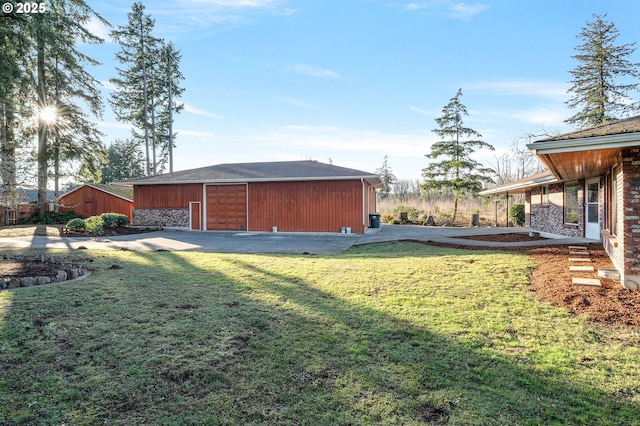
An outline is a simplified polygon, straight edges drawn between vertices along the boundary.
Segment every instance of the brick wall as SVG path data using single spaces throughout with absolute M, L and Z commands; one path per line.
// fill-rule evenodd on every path
M 527 202 L 530 202 L 530 225 L 532 229 L 539 231 L 562 235 L 572 237 L 584 237 L 584 182 L 582 179 L 579 183 L 578 198 L 579 214 L 578 225 L 564 224 L 564 183 L 548 185 L 548 204 L 541 204 L 542 187 L 538 187 L 532 188 L 530 197 L 526 197 Z
M 628 275 L 640 276 L 640 149 L 636 148 L 624 149 L 622 152 L 622 211 L 620 212 L 623 217 L 623 228 L 622 233 L 624 256 L 624 273 L 625 277 Z

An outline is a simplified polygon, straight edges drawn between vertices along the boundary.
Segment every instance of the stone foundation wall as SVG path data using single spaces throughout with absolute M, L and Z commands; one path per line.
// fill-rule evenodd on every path
M 530 199 L 528 196 L 526 201 L 530 202 L 530 227 L 535 230 L 545 232 L 572 237 L 584 237 L 584 208 L 579 209 L 578 225 L 564 224 L 564 183 L 548 185 L 548 204 L 541 204 L 541 197 L 542 187 L 538 187 L 532 188 Z M 584 181 L 579 181 L 578 200 L 579 207 L 584 205 Z
M 189 209 L 137 209 L 133 208 L 133 225 L 138 226 L 151 226 L 174 227 L 189 227 Z

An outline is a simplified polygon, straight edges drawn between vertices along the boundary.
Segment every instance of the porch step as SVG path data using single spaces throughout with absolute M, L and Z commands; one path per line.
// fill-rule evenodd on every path
M 587 278 L 578 278 L 574 277 L 573 279 L 572 277 L 572 284 L 574 285 L 593 286 L 597 287 L 601 287 L 601 283 L 599 279 Z
M 570 266 L 569 269 L 570 272 L 593 272 L 595 271 L 593 266 Z
M 587 248 L 583 246 L 569 246 L 568 248 L 571 250 L 587 250 Z
M 568 258 L 569 262 L 591 262 L 591 259 L 589 258 L 570 258 L 572 257 Z
M 569 254 L 572 255 L 576 255 L 580 256 L 584 255 L 588 255 L 590 254 L 589 251 L 583 250 L 581 251 L 570 251 Z

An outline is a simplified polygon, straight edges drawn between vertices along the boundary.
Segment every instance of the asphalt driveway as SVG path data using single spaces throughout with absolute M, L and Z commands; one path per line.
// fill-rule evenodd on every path
M 67 248 L 76 249 L 83 247 L 90 249 L 164 250 L 177 251 L 187 250 L 236 253 L 340 253 L 354 245 L 388 241 L 405 240 L 431 241 L 486 246 L 498 248 L 511 245 L 532 245 L 581 244 L 595 241 L 582 238 L 562 238 L 522 243 L 497 243 L 455 239 L 460 236 L 521 232 L 525 233 L 529 232 L 529 228 L 457 228 L 386 225 L 382 225 L 380 229 L 364 234 L 314 233 L 221 232 L 205 232 L 168 230 L 114 237 L 100 237 L 90 238 L 39 236 L 0 238 L 0 248 Z

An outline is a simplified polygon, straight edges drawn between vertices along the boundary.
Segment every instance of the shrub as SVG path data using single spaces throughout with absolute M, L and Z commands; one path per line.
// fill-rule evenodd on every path
M 105 226 L 104 219 L 100 216 L 93 216 L 84 220 L 86 230 L 92 234 L 97 235 L 103 235 Z
M 43 224 L 47 225 L 60 224 L 65 224 L 72 219 L 82 217 L 75 213 L 71 211 L 72 212 L 48 212 L 42 216 L 36 215 L 25 219 L 21 219 L 19 223 L 26 224 Z
M 522 226 L 525 222 L 525 208 L 524 204 L 514 204 L 509 207 L 508 215 L 510 222 L 517 226 Z
M 114 213 L 104 213 L 99 216 L 103 219 L 104 224 L 104 228 L 113 228 L 117 227 L 126 226 L 129 224 L 129 220 L 127 216 L 122 214 Z
M 393 216 L 389 214 L 383 214 L 381 217 L 381 223 L 389 223 L 393 218 Z
M 82 231 L 86 230 L 85 222 L 83 219 L 79 218 L 76 218 L 69 220 L 66 225 L 66 228 L 71 231 Z
M 394 225 L 402 224 L 401 223 L 401 221 L 399 219 L 393 218 L 387 223 Z
M 403 205 L 399 205 L 393 209 L 393 213 L 398 214 L 402 212 L 406 212 L 409 220 L 417 220 L 421 213 L 425 212 L 414 207 Z

